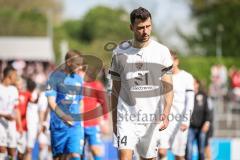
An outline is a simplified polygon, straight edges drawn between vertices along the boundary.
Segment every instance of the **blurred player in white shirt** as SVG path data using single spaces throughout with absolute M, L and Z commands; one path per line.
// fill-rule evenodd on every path
M 9 159 L 13 159 L 15 157 L 17 141 L 16 140 L 16 121 L 19 115 L 19 111 L 16 107 L 18 103 L 18 93 L 17 89 L 14 85 L 16 84 L 17 74 L 16 70 L 13 68 L 9 66 L 4 69 L 3 74 L 3 79 L 1 84 L 0 85 L 0 160 L 5 159 L 8 157 Z
M 50 113 L 49 111 L 47 98 L 45 94 L 45 92 L 41 92 L 39 98 L 38 102 L 40 115 L 39 114 L 39 119 L 41 128 L 40 129 L 40 133 L 38 138 L 39 144 L 39 150 L 40 148 L 39 155 L 39 160 L 51 160 L 52 158 L 51 148 L 50 145 L 51 145 L 50 138 L 50 132 L 49 128 L 50 124 Z
M 176 54 L 172 51 L 170 51 L 173 61 L 173 70 L 172 68 L 173 74 L 172 78 L 173 80 L 173 90 L 174 96 L 171 111 L 168 117 L 169 121 L 169 125 L 167 129 L 160 132 L 160 139 L 159 152 L 160 158 L 161 160 L 165 160 L 167 155 L 167 149 L 169 149 L 170 148 L 174 155 L 176 160 L 183 160 L 185 155 L 185 151 L 187 142 L 188 129 L 189 127 L 191 114 L 193 110 L 194 104 L 194 81 L 193 76 L 189 73 L 179 68 L 179 60 Z
M 27 128 L 28 126 L 27 135 L 27 149 L 25 155 L 25 159 L 27 160 L 31 160 L 32 154 L 32 150 L 34 147 L 36 140 L 39 127 L 39 108 L 37 103 L 38 101 L 38 92 L 36 88 L 36 83 L 33 81 L 29 79 L 27 82 L 28 89 L 32 91 L 31 98 L 30 102 L 28 103 L 27 110 L 26 118 L 27 120 Z

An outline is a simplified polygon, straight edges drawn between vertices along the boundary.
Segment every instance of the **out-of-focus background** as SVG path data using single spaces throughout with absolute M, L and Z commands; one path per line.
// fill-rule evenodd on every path
M 189 72 L 202 81 L 208 94 L 211 99 L 214 112 L 214 135 L 211 140 L 212 154 L 212 159 L 221 160 L 230 159 L 235 160 L 240 159 L 240 155 L 238 149 L 240 145 L 240 52 L 240 23 L 239 19 L 240 11 L 240 0 L 168 0 L 140 0 L 136 1 L 122 0 L 104 0 L 100 1 L 96 0 L 6 0 L 0 0 L 0 73 L 2 73 L 3 68 L 9 64 L 18 70 L 18 74 L 26 78 L 30 78 L 36 82 L 38 86 L 42 86 L 46 83 L 47 77 L 54 69 L 58 65 L 63 63 L 63 58 L 68 49 L 78 49 L 84 54 L 89 54 L 94 55 L 103 60 L 105 69 L 100 76 L 107 88 L 106 71 L 110 64 L 112 54 L 110 50 L 117 44 L 132 37 L 129 27 L 129 14 L 132 10 L 141 6 L 148 9 L 152 13 L 153 29 L 152 37 L 170 48 L 177 51 L 180 56 L 180 64 L 182 68 Z M 106 136 L 106 157 L 110 157 L 111 143 L 110 136 Z

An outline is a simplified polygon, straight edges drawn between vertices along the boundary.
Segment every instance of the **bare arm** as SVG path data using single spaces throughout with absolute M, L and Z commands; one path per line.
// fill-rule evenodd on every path
M 166 84 L 167 87 L 171 87 L 170 91 L 164 94 L 164 108 L 163 113 L 166 114 L 167 117 L 170 113 L 171 108 L 173 99 L 173 90 L 172 75 L 168 74 L 166 74 L 162 77 L 162 81 L 163 81 L 168 84 Z M 165 91 L 167 90 L 169 89 L 165 89 Z
M 18 109 L 14 109 L 14 112 L 9 114 L 0 113 L 0 117 L 6 118 L 5 119 L 10 121 L 15 120 L 17 121 L 17 114 L 16 116 L 17 112 L 16 110 Z
M 164 90 L 162 91 L 165 92 L 164 95 L 164 104 L 163 113 L 161 117 L 162 122 L 163 120 L 163 124 L 160 128 L 160 130 L 163 130 L 167 128 L 169 122 L 168 121 L 168 116 L 170 113 L 171 108 L 173 99 L 173 95 L 172 76 L 171 74 L 164 74 L 162 78 Z M 172 88 L 167 88 L 170 87 Z M 170 92 L 167 92 L 168 91 Z
M 19 109 L 17 108 L 15 108 L 16 116 L 16 122 L 19 127 L 19 132 L 22 133 L 23 131 L 23 129 L 21 121 L 21 114 Z
M 39 119 L 41 124 L 42 124 L 46 121 L 48 113 L 49 113 L 49 108 L 45 109 L 47 110 L 43 110 L 39 112 Z
M 47 107 L 45 110 L 40 110 L 39 115 L 40 127 L 41 125 L 40 131 L 43 132 L 45 131 L 45 128 L 46 130 L 48 125 L 47 118 L 50 110 L 51 109 Z
M 106 92 L 104 88 L 100 83 L 99 85 L 99 90 L 96 91 L 97 95 L 97 99 L 100 104 L 102 108 L 102 113 L 104 120 L 108 120 L 108 114 L 109 110 L 108 106 L 109 106 L 108 104 Z
M 202 127 L 202 131 L 205 133 L 208 132 L 209 128 L 211 124 L 210 121 L 211 123 L 212 115 L 212 109 L 211 111 L 210 107 L 208 103 L 209 103 L 207 96 L 205 98 L 205 103 L 204 108 L 205 106 L 205 112 L 206 116 L 205 117 L 205 121 Z
M 55 111 L 56 114 L 65 122 L 70 125 L 71 125 L 73 120 L 72 117 L 66 114 L 60 109 L 55 100 L 57 98 L 53 96 L 49 96 L 48 99 L 49 106 L 51 110 Z
M 10 117 L 13 117 L 9 114 L 6 114 L 0 113 L 0 117 L 2 117 L 6 119 L 10 119 L 8 120 L 13 119 Z
M 117 131 L 116 122 L 117 124 L 117 107 L 119 94 L 121 86 L 121 81 L 119 81 L 113 80 L 113 84 L 112 88 L 111 99 L 112 115 L 113 129 L 114 134 L 116 135 Z

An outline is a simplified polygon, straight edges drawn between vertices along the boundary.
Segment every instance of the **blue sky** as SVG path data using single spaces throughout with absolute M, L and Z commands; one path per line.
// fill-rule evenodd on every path
M 64 8 L 63 19 L 78 19 L 82 17 L 88 10 L 98 5 L 104 5 L 113 8 L 121 7 L 125 9 L 129 12 L 131 12 L 131 10 L 140 6 L 147 8 L 152 14 L 155 32 L 158 34 L 164 44 L 168 45 L 169 47 L 176 48 L 182 51 L 187 51 L 186 46 L 182 39 L 177 35 L 176 29 L 178 28 L 183 32 L 188 34 L 194 32 L 194 22 L 190 19 L 191 11 L 186 0 L 139 0 L 135 1 L 131 0 L 63 0 L 64 4 Z

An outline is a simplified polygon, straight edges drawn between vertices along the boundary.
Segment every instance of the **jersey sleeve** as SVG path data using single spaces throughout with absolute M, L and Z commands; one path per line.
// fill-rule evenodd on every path
M 13 101 L 13 106 L 17 107 L 19 103 L 19 92 L 18 91 L 14 86 L 13 90 L 13 94 L 12 92 L 13 96 L 13 100 L 12 103 Z
M 112 58 L 111 65 L 109 72 L 109 73 L 111 77 L 111 79 L 119 81 L 121 80 L 120 75 L 121 74 L 120 71 L 120 64 L 118 58 L 118 56 L 115 52 Z
M 183 123 L 189 126 L 190 122 L 191 114 L 193 112 L 194 106 L 194 81 L 193 77 L 189 74 L 187 74 L 186 77 L 186 81 L 185 96 L 185 100 L 186 114 L 185 112 L 187 119 L 188 120 L 183 122 Z
M 39 97 L 38 103 L 39 107 L 39 110 L 42 111 L 46 111 L 48 106 L 48 102 L 44 92 L 42 92 Z
M 169 51 L 169 49 L 166 49 L 163 59 L 162 65 L 166 68 L 163 69 L 164 72 L 169 74 L 172 73 L 173 62 L 172 59 L 171 55 Z
M 48 80 L 46 89 L 45 94 L 47 97 L 53 96 L 56 97 L 57 95 L 57 79 L 54 73 L 51 75 L 50 76 Z
M 169 49 L 166 49 L 166 51 L 163 61 L 163 65 L 167 67 L 171 67 L 173 64 L 172 57 L 170 53 Z

